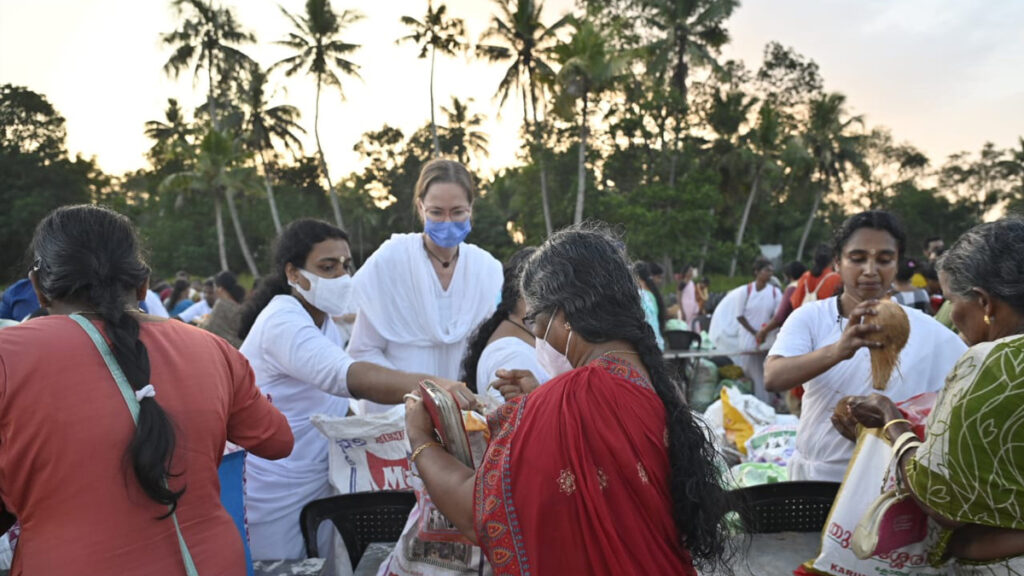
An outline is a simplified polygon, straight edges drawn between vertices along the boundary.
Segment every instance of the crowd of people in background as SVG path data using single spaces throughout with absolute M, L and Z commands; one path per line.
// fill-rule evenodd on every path
M 542 574 L 695 574 L 695 566 L 718 566 L 729 558 L 725 496 L 716 466 L 716 448 L 700 425 L 665 357 L 681 332 L 694 335 L 685 346 L 714 347 L 741 371 L 757 398 L 781 411 L 799 412 L 795 452 L 788 465 L 790 479 L 841 482 L 854 449 L 851 432 L 858 422 L 898 436 L 904 429 L 894 404 L 924 392 L 940 393 L 928 438 L 900 463 L 908 489 L 936 516 L 947 520 L 948 552 L 959 562 L 1001 562 L 1017 570 L 1023 561 L 1024 371 L 1024 220 L 1008 218 L 972 229 L 945 251 L 941 238 L 929 238 L 915 259 L 897 215 L 882 211 L 855 213 L 836 230 L 834 242 L 816 247 L 810 267 L 757 257 L 746 281 L 723 294 L 711 294 L 709 279 L 694 266 L 681 266 L 668 287 L 661 264 L 629 260 L 623 240 L 600 224 L 577 225 L 555 233 L 539 247 L 523 248 L 503 263 L 469 241 L 476 187 L 470 174 L 457 162 L 436 159 L 425 164 L 414 192 L 423 233 L 395 234 L 355 271 L 346 231 L 316 219 L 296 220 L 285 227 L 275 243 L 273 271 L 247 291 L 229 270 L 199 281 L 183 270 L 165 282 L 151 277 L 131 222 L 110 210 L 89 206 L 61 207 L 40 223 L 33 240 L 31 272 L 2 293 L 0 316 L 13 325 L 0 331 L 0 491 L 4 518 L 21 522 L 14 573 L 44 573 L 71 562 L 89 573 L 152 573 L 192 568 L 200 573 L 244 574 L 239 537 L 216 497 L 216 468 L 228 440 L 247 449 L 246 496 L 249 542 L 255 559 L 301 558 L 305 553 L 297 515 L 305 503 L 329 495 L 327 439 L 309 422 L 314 413 L 342 418 L 373 414 L 404 404 L 410 459 L 436 506 L 490 561 L 495 574 L 518 574 L 528 567 Z M 494 407 L 491 442 L 479 470 L 459 462 L 437 443 L 417 385 L 428 377 L 451 392 L 467 408 L 484 395 Z M 911 332 L 884 392 L 872 389 L 870 352 L 878 302 L 889 297 L 905 307 Z M 981 413 L 996 428 L 987 432 L 970 423 Z M 330 525 L 318 533 L 319 549 L 329 548 Z M 967 486 L 984 486 L 986 498 L 970 494 Z

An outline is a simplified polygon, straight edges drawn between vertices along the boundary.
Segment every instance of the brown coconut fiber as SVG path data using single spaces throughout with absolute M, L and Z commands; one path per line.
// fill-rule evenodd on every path
M 882 330 L 870 334 L 865 337 L 870 341 L 884 343 L 883 348 L 870 348 L 872 385 L 875 390 L 885 390 L 893 371 L 898 368 L 900 354 L 908 340 L 910 331 L 909 320 L 906 312 L 898 303 L 888 300 L 882 300 L 877 307 L 877 314 L 873 316 L 865 316 L 863 322 L 882 326 Z

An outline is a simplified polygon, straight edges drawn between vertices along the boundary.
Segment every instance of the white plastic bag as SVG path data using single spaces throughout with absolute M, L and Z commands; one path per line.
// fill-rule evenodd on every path
M 909 545 L 886 554 L 863 560 L 857 558 L 852 549 L 853 532 L 867 509 L 878 496 L 882 482 L 891 461 L 891 447 L 879 437 L 878 430 L 868 429 L 861 433 L 854 454 L 823 531 L 821 547 L 818 557 L 804 565 L 820 574 L 838 576 L 853 574 L 869 576 L 947 576 L 953 573 L 946 566 L 935 568 L 928 564 L 927 557 L 939 534 L 938 528 L 930 518 L 928 536 L 924 541 Z M 891 477 L 887 489 L 893 487 Z
M 796 449 L 796 439 L 797 427 L 793 425 L 780 425 L 776 424 L 757 429 L 754 434 L 745 442 L 746 454 L 746 461 L 754 463 L 770 463 L 785 467 Z

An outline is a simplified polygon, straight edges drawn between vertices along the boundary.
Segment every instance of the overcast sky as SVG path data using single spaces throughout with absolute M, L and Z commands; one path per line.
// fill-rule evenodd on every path
M 909 141 L 930 155 L 935 165 L 959 150 L 977 151 L 988 140 L 1002 147 L 1015 146 L 1017 136 L 1024 134 L 1024 0 L 990 0 L 983 3 L 947 0 L 747 0 L 728 23 L 733 40 L 725 56 L 743 59 L 752 70 L 759 66 L 764 45 L 774 39 L 819 62 L 827 89 L 846 93 L 852 112 L 864 115 L 869 126 L 884 125 L 891 128 L 897 141 Z M 170 52 L 159 45 L 159 35 L 176 27 L 169 2 L 157 0 L 0 0 L 0 83 L 14 83 L 44 94 L 67 120 L 69 150 L 96 157 L 104 171 L 118 173 L 146 166 L 144 152 L 152 145 L 142 132 L 146 120 L 162 120 L 168 97 L 177 97 L 187 109 L 203 103 L 202 83 L 194 91 L 189 74 L 176 83 L 161 70 Z M 387 123 L 410 131 L 429 120 L 428 86 L 429 60 L 417 60 L 413 45 L 396 46 L 393 41 L 406 32 L 398 20 L 403 15 L 421 16 L 427 5 L 422 0 L 334 1 L 335 9 L 357 8 L 368 16 L 345 35 L 346 40 L 364 45 L 352 58 L 362 65 L 362 80 L 345 80 L 346 102 L 330 90 L 321 98 L 321 137 L 333 174 L 343 175 L 357 168 L 357 157 L 351 149 L 361 134 Z M 469 60 L 439 58 L 436 75 L 437 104 L 448 104 L 452 95 L 475 99 L 471 109 L 489 117 L 492 169 L 513 163 L 518 145 L 516 105 L 507 105 L 499 122 L 492 97 L 504 69 Z M 234 7 L 239 20 L 257 35 L 261 45 L 245 50 L 266 66 L 287 55 L 286 49 L 270 44 L 286 35 L 290 25 L 278 10 L 278 3 L 293 13 L 303 10 L 303 0 L 223 2 Z M 293 104 L 303 110 L 303 125 L 312 133 L 314 91 L 311 77 L 274 78 L 281 89 L 272 102 Z M 483 0 L 448 0 L 450 13 L 465 18 L 472 40 L 487 26 L 492 4 Z M 548 23 L 570 9 L 572 0 L 546 0 Z M 316 150 L 310 136 L 306 151 Z

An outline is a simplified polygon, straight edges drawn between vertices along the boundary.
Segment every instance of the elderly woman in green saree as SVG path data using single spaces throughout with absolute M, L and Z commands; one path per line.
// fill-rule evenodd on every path
M 952 319 L 970 348 L 955 365 L 938 397 L 928 423 L 924 443 L 904 455 L 899 463 L 903 482 L 924 510 L 943 527 L 943 537 L 930 556 L 934 565 L 950 563 L 956 576 L 1024 575 L 1024 219 L 1012 218 L 977 226 L 964 234 L 937 264 L 943 292 L 952 305 Z M 875 395 L 846 398 L 847 410 L 838 409 L 834 424 L 848 438 L 857 424 L 881 428 L 890 443 L 911 429 L 890 399 Z

